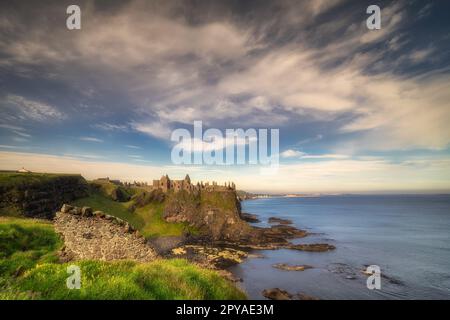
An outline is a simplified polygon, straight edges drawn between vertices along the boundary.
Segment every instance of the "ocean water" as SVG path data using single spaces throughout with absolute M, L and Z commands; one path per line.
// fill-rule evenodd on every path
M 241 264 L 231 268 L 232 273 L 244 280 L 240 285 L 252 299 L 264 299 L 261 293 L 262 289 L 277 287 L 292 293 L 300 292 L 322 299 L 450 299 L 450 195 L 342 195 L 305 198 L 275 198 L 248 200 L 242 203 L 243 211 L 258 215 L 261 222 L 253 225 L 268 226 L 267 219 L 273 216 L 292 220 L 296 227 L 307 230 L 314 235 L 295 240 L 294 243 L 313 243 L 326 242 L 336 246 L 336 250 L 322 253 L 287 250 L 274 250 L 254 251 L 264 256 L 257 258 L 249 258 Z M 381 270 L 381 290 L 369 290 L 366 285 L 367 277 L 362 272 L 369 265 L 378 265 Z M 304 271 L 284 271 L 272 267 L 274 263 L 306 264 L 314 267 Z

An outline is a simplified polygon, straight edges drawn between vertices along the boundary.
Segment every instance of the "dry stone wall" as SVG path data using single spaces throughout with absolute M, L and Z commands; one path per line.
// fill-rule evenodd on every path
M 146 243 L 146 239 L 136 230 L 124 220 L 108 215 L 101 211 L 97 211 L 93 212 L 91 208 L 87 207 L 80 208 L 64 204 L 59 212 L 57 212 L 54 219 L 55 229 L 62 237 L 65 245 L 62 251 L 63 260 L 76 260 L 87 259 L 108 261 L 113 260 L 132 260 L 143 262 L 154 260 L 157 256 L 154 249 L 150 245 Z

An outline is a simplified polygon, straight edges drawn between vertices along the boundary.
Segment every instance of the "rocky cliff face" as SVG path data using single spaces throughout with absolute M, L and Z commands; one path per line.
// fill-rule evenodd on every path
M 12 179 L 5 183 L 0 183 L 0 208 L 4 211 L 12 210 L 24 216 L 38 218 L 52 218 L 56 210 L 60 208 L 63 203 L 68 202 L 87 195 L 88 190 L 87 183 L 83 177 L 79 175 L 46 175 L 32 176 L 31 174 L 30 178 L 24 179 Z
M 239 241 L 247 241 L 252 232 L 252 228 L 241 218 L 240 205 L 235 190 L 228 190 L 226 191 L 202 191 L 195 194 L 190 194 L 186 192 L 168 193 L 165 200 L 164 218 L 169 222 L 186 222 L 196 227 L 204 235 L 212 240 Z

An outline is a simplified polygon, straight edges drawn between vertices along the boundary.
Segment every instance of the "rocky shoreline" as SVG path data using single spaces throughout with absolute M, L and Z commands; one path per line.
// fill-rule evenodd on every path
M 212 240 L 207 236 L 198 236 L 186 235 L 179 237 L 164 237 L 147 240 L 127 222 L 100 211 L 94 211 L 89 207 L 77 207 L 66 204 L 56 213 L 54 220 L 55 228 L 65 242 L 60 254 L 61 260 L 66 261 L 81 259 L 114 260 L 132 260 L 140 262 L 147 262 L 159 258 L 183 258 L 206 268 L 215 270 L 223 276 L 233 282 L 242 281 L 226 269 L 241 262 L 250 257 L 262 257 L 254 251 L 261 250 L 268 250 L 287 249 L 314 252 L 323 252 L 335 249 L 332 245 L 323 243 L 309 244 L 294 244 L 289 240 L 307 237 L 307 232 L 288 225 L 288 221 L 283 219 L 271 219 L 271 221 L 281 223 L 265 228 L 248 226 L 247 233 L 241 238 L 235 241 L 226 240 Z M 264 296 L 270 299 L 286 299 L 309 298 L 301 294 L 291 295 L 280 289 L 277 288 L 263 291 Z M 273 267 L 287 271 L 304 271 L 313 267 L 306 265 L 292 266 L 284 263 L 274 264 Z M 258 219 L 252 215 L 252 219 Z

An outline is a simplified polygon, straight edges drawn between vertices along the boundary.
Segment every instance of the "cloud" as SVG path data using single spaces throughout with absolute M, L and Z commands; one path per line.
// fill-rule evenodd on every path
M 303 159 L 345 159 L 349 158 L 349 156 L 341 154 L 322 154 L 318 155 L 306 154 L 300 157 Z
M 146 123 L 133 122 L 131 123 L 131 127 L 136 131 L 161 139 L 168 140 L 170 139 L 170 135 L 172 130 L 168 127 L 168 124 L 164 122 L 164 123 L 153 121 L 155 122 L 144 122 Z
M 296 150 L 290 149 L 284 151 L 279 155 L 283 158 L 295 158 L 300 157 L 305 154 L 304 153 Z
M 128 130 L 128 126 L 127 125 L 123 125 L 107 123 L 98 123 L 100 124 L 95 124 L 91 126 L 94 128 L 99 129 L 107 131 L 126 131 Z
M 287 158 L 308 159 L 345 159 L 349 158 L 349 156 L 341 154 L 309 154 L 296 150 L 290 149 L 288 149 L 283 152 L 279 155 L 283 158 Z
M 14 113 L 19 113 L 20 117 L 29 119 L 37 121 L 41 121 L 60 120 L 64 119 L 66 116 L 56 108 L 45 103 L 28 99 L 24 97 L 16 95 L 7 95 L 5 99 L 1 102 L 6 106 L 13 109 Z
M 105 157 L 100 155 L 92 154 L 76 154 L 66 153 L 62 156 L 77 159 L 104 159 Z
M 80 137 L 79 139 L 83 141 L 91 142 L 102 143 L 103 141 L 103 140 L 93 137 Z
M 417 158 L 399 163 L 394 163 L 381 159 L 354 160 L 350 159 L 333 159 L 328 161 L 306 162 L 295 164 L 281 164 L 277 176 L 258 175 L 258 167 L 247 167 L 243 169 L 237 166 L 223 167 L 219 170 L 215 167 L 166 166 L 142 165 L 102 161 L 94 161 L 87 159 L 76 159 L 72 157 L 30 153 L 1 151 L 0 156 L 0 167 L 5 169 L 14 170 L 23 166 L 33 171 L 42 172 L 71 173 L 81 173 L 86 179 L 92 179 L 104 176 L 108 176 L 128 181 L 150 181 L 166 173 L 174 178 L 181 177 L 188 173 L 193 180 L 216 181 L 235 181 L 239 189 L 257 192 L 367 192 L 391 191 L 422 192 L 450 191 L 450 158 Z
M 133 145 L 126 145 L 127 148 L 136 149 L 141 149 L 141 147 Z
M 326 136 L 338 141 L 329 154 L 351 153 L 371 150 L 442 149 L 448 146 L 450 135 L 447 125 L 450 114 L 448 90 L 450 77 L 436 74 L 426 77 L 412 76 L 403 64 L 419 64 L 431 58 L 439 60 L 440 48 L 431 46 L 417 48 L 406 28 L 410 17 L 406 1 L 397 1 L 382 8 L 382 30 L 370 31 L 365 28 L 364 5 L 340 1 L 285 1 L 250 8 L 254 14 L 222 4 L 211 5 L 207 8 L 190 3 L 165 1 L 153 4 L 143 1 L 133 1 L 103 12 L 88 5 L 82 15 L 91 25 L 67 38 L 67 30 L 56 28 L 50 23 L 35 26 L 32 33 L 24 24 L 26 17 L 11 18 L 5 10 L 0 21 L 6 32 L 0 34 L 0 49 L 4 69 L 31 78 L 40 76 L 39 70 L 45 69 L 45 77 L 79 91 L 84 98 L 98 97 L 102 91 L 106 92 L 105 105 L 117 96 L 124 99 L 128 106 L 126 123 L 99 122 L 93 127 L 109 131 L 131 130 L 168 141 L 172 130 L 178 123 L 189 124 L 198 119 L 213 127 L 261 126 L 266 127 L 297 126 L 314 121 L 337 124 Z M 61 119 L 65 116 L 53 106 L 9 95 L 12 104 L 20 104 L 19 115 L 33 119 Z M 106 109 L 112 114 L 123 117 L 123 103 Z M 347 5 L 352 9 L 337 11 L 340 5 Z M 36 12 L 49 8 L 35 7 Z
M 24 131 L 26 130 L 22 127 L 14 125 L 8 124 L 2 123 L 4 124 L 0 124 L 0 128 L 5 129 L 16 131 Z

